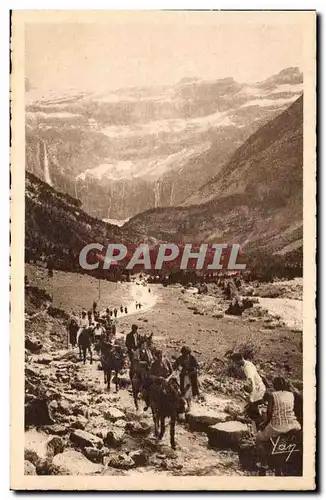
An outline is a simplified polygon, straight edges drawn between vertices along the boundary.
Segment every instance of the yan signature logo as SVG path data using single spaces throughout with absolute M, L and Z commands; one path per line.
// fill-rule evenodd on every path
M 271 437 L 270 440 L 273 447 L 271 453 L 272 455 L 276 455 L 287 454 L 287 457 L 285 461 L 287 462 L 291 456 L 293 452 L 298 452 L 299 450 L 300 449 L 296 448 L 296 443 L 290 443 L 285 440 L 280 436 L 279 435 L 275 441 Z

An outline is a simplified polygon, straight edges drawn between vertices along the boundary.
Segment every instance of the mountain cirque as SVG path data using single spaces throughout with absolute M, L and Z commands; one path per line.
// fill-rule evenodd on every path
M 166 206 L 175 206 L 192 199 L 193 193 L 213 179 L 229 161 L 232 155 L 253 133 L 288 107 L 302 92 L 302 75 L 298 68 L 288 68 L 266 80 L 253 84 L 238 83 L 231 78 L 213 81 L 204 81 L 197 79 L 184 79 L 174 87 L 138 88 L 119 89 L 115 92 L 100 94 L 74 94 L 33 101 L 33 90 L 26 93 L 26 169 L 56 188 L 81 200 L 85 210 L 91 215 L 106 219 L 125 219 L 151 208 Z

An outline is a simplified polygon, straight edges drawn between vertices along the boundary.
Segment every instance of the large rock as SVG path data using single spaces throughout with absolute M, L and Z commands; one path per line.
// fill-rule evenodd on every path
M 88 386 L 87 384 L 82 382 L 78 380 L 76 380 L 72 382 L 71 381 L 71 385 L 70 383 L 72 389 L 75 389 L 79 391 L 86 391 L 88 390 Z
M 47 400 L 39 398 L 35 398 L 25 404 L 25 426 L 31 426 L 50 425 L 55 423 L 50 410 L 48 404 Z
M 55 472 L 51 465 L 52 464 L 52 460 L 55 455 L 64 451 L 64 441 L 58 436 L 53 436 L 49 437 L 48 435 L 33 429 L 31 429 L 25 433 L 25 443 L 24 456 L 25 460 L 31 462 L 36 468 L 36 474 L 45 474 L 47 475 Z
M 119 454 L 119 455 L 112 457 L 109 462 L 108 465 L 115 468 L 120 469 L 127 470 L 134 467 L 136 465 L 134 461 L 131 457 L 126 454 Z
M 131 421 L 127 422 L 126 429 L 131 435 L 140 436 L 146 436 L 151 433 L 152 429 L 150 425 L 146 422 L 142 421 L 141 422 L 135 421 L 136 422 Z
M 187 414 L 186 419 L 188 423 L 191 430 L 200 431 L 207 431 L 208 427 L 214 425 L 218 423 L 225 422 L 228 416 L 224 411 L 216 409 L 216 410 L 211 409 L 198 405 L 193 405 L 191 411 Z
M 63 452 L 65 447 L 65 444 L 62 438 L 58 436 L 52 436 L 47 442 L 47 455 L 50 456 L 54 456 L 58 454 Z
M 24 475 L 36 475 L 36 469 L 34 465 L 30 461 L 26 460 L 24 462 Z
M 25 338 L 25 348 L 32 352 L 36 353 L 40 351 L 41 350 L 43 346 L 42 343 L 35 338 L 26 336 L 28 337 Z
M 68 433 L 69 431 L 68 427 L 64 426 L 66 425 L 58 424 L 53 424 L 55 425 L 51 425 L 42 427 L 42 429 L 46 432 L 50 434 L 57 435 L 64 435 Z
M 52 362 L 53 358 L 49 355 L 45 355 L 43 356 L 39 356 L 36 358 L 35 359 L 36 362 L 40 364 L 48 365 Z
M 118 420 L 114 422 L 114 427 L 117 428 L 125 429 L 127 425 L 127 422 L 125 420 L 121 419 Z
M 25 432 L 25 442 L 24 459 L 30 461 L 34 466 L 41 460 L 46 458 L 48 454 L 48 450 L 47 445 L 49 439 L 47 435 L 34 429 Z
M 105 413 L 105 418 L 109 420 L 114 422 L 120 419 L 125 419 L 125 414 L 121 411 L 118 409 L 114 407 L 110 407 Z
M 85 447 L 83 451 L 84 454 L 91 462 L 96 463 L 102 463 L 103 461 L 104 451 L 102 448 L 101 450 L 97 448 L 91 447 Z
M 109 447 L 119 447 L 123 444 L 125 436 L 125 430 L 120 428 L 115 428 L 115 429 L 108 431 L 106 436 L 104 439 L 104 444 Z
M 84 430 L 88 422 L 88 420 L 87 418 L 83 416 L 79 416 L 74 422 L 72 422 L 71 426 L 73 429 L 77 429 Z
M 102 466 L 99 464 L 95 464 L 90 461 L 81 453 L 73 450 L 69 450 L 55 456 L 53 460 L 53 464 L 63 470 L 69 475 L 88 475 L 96 473 L 102 471 Z
M 99 448 L 103 446 L 103 440 L 99 437 L 95 435 L 85 431 L 77 429 L 78 430 L 73 431 L 70 436 L 70 440 L 76 445 L 80 447 L 80 448 L 91 447 Z
M 210 446 L 219 448 L 224 449 L 233 449 L 238 450 L 240 445 L 241 441 L 249 435 L 249 430 L 247 425 L 243 423 L 236 421 L 228 421 L 230 422 L 219 423 L 208 427 L 207 431 L 208 441 Z
M 135 462 L 135 464 L 137 467 L 146 465 L 148 461 L 148 457 L 146 453 L 142 450 L 136 450 L 129 453 L 129 457 Z
M 69 402 L 65 400 L 61 400 L 58 405 L 58 410 L 59 412 L 65 414 L 63 415 L 68 415 L 72 414 L 73 410 L 70 403 Z

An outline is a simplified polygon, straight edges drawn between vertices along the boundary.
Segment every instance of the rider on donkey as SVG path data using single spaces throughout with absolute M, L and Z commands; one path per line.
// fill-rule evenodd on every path
M 166 379 L 167 378 L 172 374 L 173 370 L 172 366 L 170 362 L 167 357 L 163 356 L 163 354 L 162 350 L 156 350 L 155 357 L 155 359 L 151 366 L 150 371 L 150 375 Z
M 125 343 L 127 350 L 130 362 L 131 366 L 132 365 L 134 358 L 134 351 L 139 348 L 140 342 L 140 337 L 138 333 L 138 326 L 135 324 L 133 324 L 131 330 L 132 331 L 128 333 L 126 337 Z

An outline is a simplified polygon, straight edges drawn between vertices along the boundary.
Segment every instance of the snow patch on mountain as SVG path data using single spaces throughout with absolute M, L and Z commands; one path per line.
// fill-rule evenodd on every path
M 172 171 L 175 164 L 179 170 L 193 157 L 198 156 L 210 148 L 210 140 L 196 146 L 185 148 L 178 152 L 167 156 L 162 156 L 143 159 L 132 161 L 128 160 L 102 164 L 94 168 L 86 170 L 78 175 L 75 179 L 84 181 L 87 178 L 95 178 L 100 181 L 103 178 L 114 180 L 119 180 L 135 178 L 144 178 L 148 180 L 153 180 L 168 171 Z
M 266 107 L 275 106 L 285 105 L 289 105 L 298 98 L 297 94 L 287 98 L 281 98 L 273 100 L 274 99 L 261 99 L 251 100 L 243 104 L 241 107 L 244 108 L 252 106 Z

